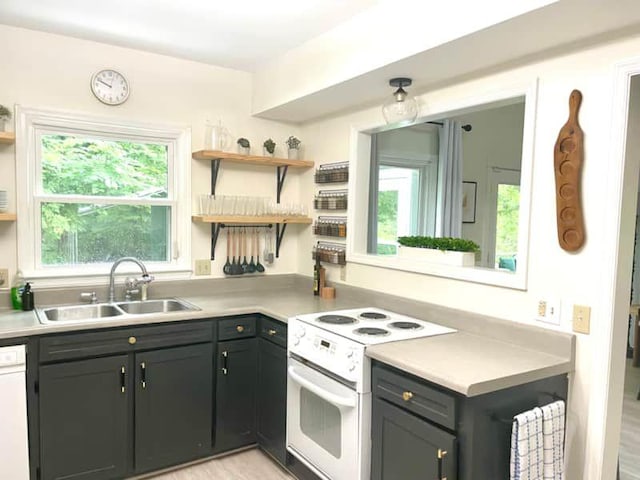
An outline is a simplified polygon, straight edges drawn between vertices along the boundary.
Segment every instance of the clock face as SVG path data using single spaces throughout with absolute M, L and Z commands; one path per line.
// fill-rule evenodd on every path
M 92 91 L 98 100 L 108 105 L 119 105 L 125 102 L 129 95 L 129 86 L 127 81 L 124 76 L 115 70 L 105 69 L 94 74 L 91 80 L 91 87 Z

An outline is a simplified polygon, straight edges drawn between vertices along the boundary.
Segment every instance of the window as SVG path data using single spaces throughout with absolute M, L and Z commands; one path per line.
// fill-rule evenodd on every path
M 189 161 L 180 161 L 180 156 L 188 152 L 188 131 L 118 123 L 99 119 L 19 108 L 20 124 L 25 128 L 18 138 L 26 139 L 19 146 L 18 158 L 27 158 L 19 172 L 19 217 L 29 219 L 19 231 L 19 265 L 32 276 L 50 276 L 106 273 L 113 262 L 122 256 L 133 256 L 153 265 L 155 271 L 188 269 L 189 198 L 187 177 Z
M 486 265 L 492 268 L 498 268 L 515 271 L 517 262 L 519 213 L 520 207 L 520 171 L 495 167 L 491 167 L 489 171 L 489 187 L 488 192 L 489 222 L 487 246 L 488 244 Z

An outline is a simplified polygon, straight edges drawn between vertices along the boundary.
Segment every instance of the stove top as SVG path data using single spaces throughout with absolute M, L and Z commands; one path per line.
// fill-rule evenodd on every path
M 428 322 L 378 308 L 361 308 L 355 309 L 300 315 L 296 317 L 300 321 L 351 340 L 363 345 L 368 345 L 455 332 L 455 330 Z

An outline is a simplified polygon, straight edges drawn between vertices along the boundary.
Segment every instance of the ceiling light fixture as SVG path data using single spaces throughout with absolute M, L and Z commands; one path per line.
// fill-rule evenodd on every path
M 402 88 L 412 85 L 412 79 L 404 77 L 398 77 L 390 80 L 389 85 L 397 88 L 392 97 L 385 101 L 382 108 L 383 115 L 387 124 L 402 122 L 410 122 L 416 119 L 418 111 L 418 107 L 416 99 Z

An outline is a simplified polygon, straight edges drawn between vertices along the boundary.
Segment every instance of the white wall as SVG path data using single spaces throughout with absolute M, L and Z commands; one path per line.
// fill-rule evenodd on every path
M 0 25 L 0 45 L 4 45 L 2 69 L 0 76 L 0 104 L 12 107 L 16 104 L 32 107 L 45 107 L 134 120 L 182 125 L 191 128 L 193 150 L 204 148 L 205 119 L 221 120 L 236 138 L 242 136 L 249 138 L 254 152 L 261 154 L 263 141 L 270 136 L 279 144 L 276 153 L 285 154 L 283 141 L 290 135 L 298 135 L 299 129 L 283 124 L 250 117 L 252 83 L 250 74 L 232 70 L 119 47 Z M 222 164 L 216 192 L 221 194 L 275 196 L 276 169 Z M 105 106 L 95 99 L 88 86 L 92 73 L 106 67 L 116 68 L 130 80 L 131 96 L 124 105 L 116 107 Z M 23 160 L 15 157 L 13 146 L 0 146 L 0 189 L 9 190 L 9 211 L 15 211 L 15 163 Z M 0 224 L 0 268 L 9 267 L 12 276 L 17 266 L 16 253 L 16 224 Z M 296 230 L 310 227 L 288 226 L 283 244 L 281 257 L 268 272 L 291 272 L 296 270 Z M 192 162 L 192 197 L 210 190 L 209 163 L 183 158 L 183 162 Z M 192 224 L 192 258 L 209 258 L 210 225 Z M 283 201 L 295 201 L 300 196 L 296 171 L 289 171 L 284 187 Z M 225 238 L 222 234 L 212 271 L 214 276 L 222 276 L 225 252 Z
M 609 351 L 611 340 L 604 327 L 612 322 L 610 303 L 603 304 L 603 278 L 614 276 L 613 266 L 603 254 L 603 248 L 609 248 L 616 231 L 606 231 L 602 227 L 608 215 L 616 214 L 605 209 L 604 197 L 621 193 L 607 190 L 612 152 L 610 127 L 613 116 L 611 102 L 614 92 L 613 66 L 617 62 L 636 56 L 640 50 L 640 37 L 625 40 L 534 63 L 518 68 L 458 84 L 422 95 L 420 100 L 427 115 L 446 111 L 447 105 L 467 97 L 509 88 L 516 82 L 539 80 L 538 100 L 535 131 L 528 288 L 525 292 L 355 264 L 347 264 L 343 272 L 336 268 L 328 270 L 328 281 L 340 282 L 341 272 L 345 283 L 524 323 L 532 323 L 537 302 L 541 299 L 558 298 L 562 301 L 562 330 L 570 331 L 571 306 L 575 303 L 591 306 L 592 335 L 577 334 L 576 371 L 571 380 L 571 398 L 569 407 L 568 458 L 567 479 L 614 479 L 612 470 L 601 473 L 604 431 L 602 406 L 607 398 L 606 358 L 601 357 Z M 553 148 L 559 129 L 567 121 L 569 93 L 575 88 L 581 90 L 584 97 L 579 120 L 585 132 L 585 159 L 582 181 L 587 240 L 581 251 L 573 254 L 561 250 L 557 242 L 553 158 Z M 350 130 L 353 125 L 384 123 L 378 107 L 321 121 L 304 126 L 303 133 L 311 157 L 320 163 L 347 159 L 350 155 Z M 314 238 L 305 231 L 300 238 L 300 252 L 308 250 Z M 312 266 L 305 256 L 300 258 L 300 272 L 309 275 Z M 312 175 L 304 175 L 302 190 L 313 190 Z M 608 452 L 607 463 L 612 466 L 615 452 Z M 611 418 L 610 423 L 619 425 L 619 418 Z

